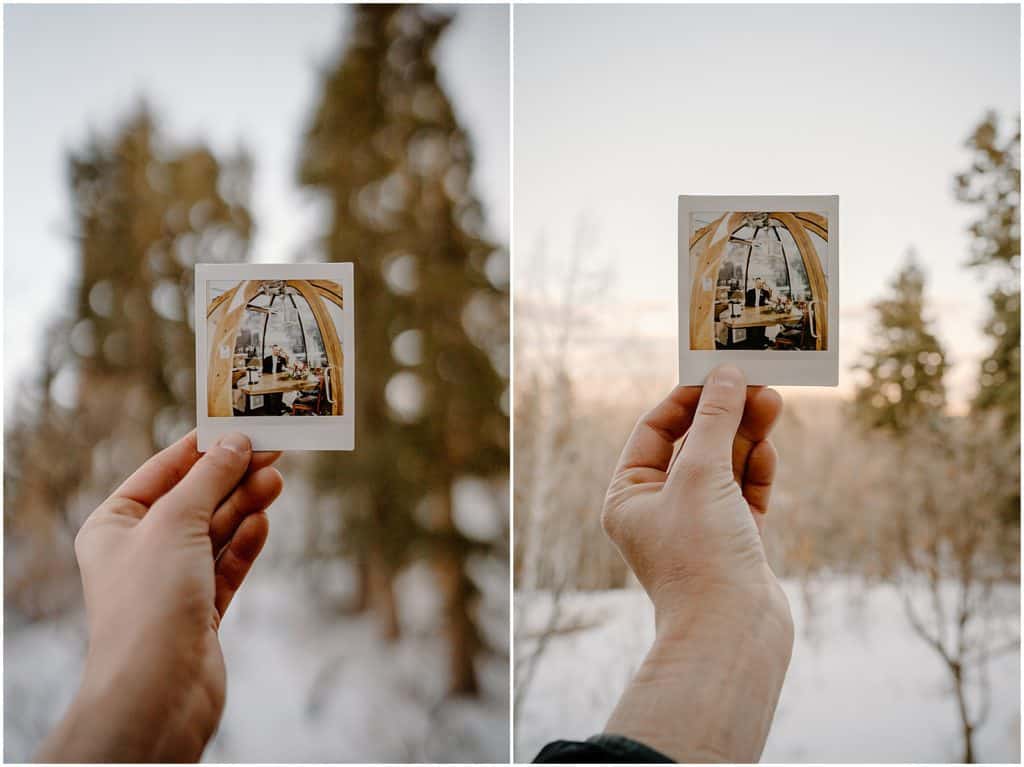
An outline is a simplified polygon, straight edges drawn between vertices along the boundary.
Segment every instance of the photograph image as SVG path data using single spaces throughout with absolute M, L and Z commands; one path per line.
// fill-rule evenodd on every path
M 350 262 L 330 264 L 264 264 L 258 265 L 198 264 L 195 277 L 195 315 L 206 319 L 196 327 L 196 411 L 199 449 L 233 430 L 245 433 L 259 449 L 354 450 L 354 370 L 355 364 L 353 266 Z
M 240 416 L 337 416 L 345 414 L 343 385 L 344 347 L 339 331 L 343 310 L 342 288 L 339 283 L 328 280 L 248 280 L 239 282 L 212 281 L 207 284 L 207 309 L 209 360 L 207 371 L 207 403 L 209 417 Z
M 679 326 L 680 382 L 687 386 L 701 384 L 713 366 L 727 362 L 740 366 L 754 384 L 835 386 L 838 382 L 838 196 L 761 196 L 705 197 L 679 196 Z
M 828 304 L 828 217 L 820 213 L 727 212 L 720 214 L 703 212 L 692 214 L 689 248 L 693 297 L 690 309 L 690 349 L 728 349 L 816 351 L 828 348 L 827 308 Z M 704 289 L 710 281 L 711 290 Z

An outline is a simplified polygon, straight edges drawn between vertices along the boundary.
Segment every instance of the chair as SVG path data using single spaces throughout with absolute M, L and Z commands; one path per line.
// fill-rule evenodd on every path
M 783 329 L 775 338 L 774 345 L 776 349 L 794 349 L 798 350 L 803 349 L 809 334 L 809 311 L 804 310 L 804 314 L 798 323 L 783 324 Z
M 293 402 L 291 407 L 293 415 L 319 415 L 324 395 L 324 379 L 321 375 L 319 379 L 317 388 L 314 392 L 304 393 L 298 396 Z

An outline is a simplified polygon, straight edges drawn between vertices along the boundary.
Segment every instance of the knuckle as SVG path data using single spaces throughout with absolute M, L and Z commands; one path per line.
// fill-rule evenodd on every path
M 608 538 L 615 541 L 617 538 L 621 528 L 621 514 L 618 506 L 614 504 L 610 504 L 606 503 L 602 510 L 600 519 L 602 528 Z
M 728 403 L 711 399 L 701 403 L 698 412 L 702 415 L 713 417 L 724 416 L 731 414 L 732 409 Z
M 246 459 L 241 455 L 233 451 L 223 447 L 216 447 L 208 452 L 205 458 L 206 463 L 216 470 L 224 472 L 236 472 L 247 464 Z
M 175 509 L 175 515 L 184 520 L 198 520 L 206 523 L 210 515 L 211 509 L 207 506 L 196 502 L 182 504 Z
M 681 456 L 676 465 L 675 470 L 680 480 L 686 484 L 700 484 L 709 478 L 715 469 L 714 465 L 703 456 Z
M 118 497 L 107 499 L 101 507 L 106 513 L 115 515 L 131 517 L 141 517 L 144 510 L 138 502 L 126 498 Z
M 660 416 L 657 408 L 653 408 L 642 415 L 637 423 L 636 428 L 643 426 L 653 431 L 663 439 L 670 442 L 674 442 L 677 437 L 662 425 L 663 417 Z

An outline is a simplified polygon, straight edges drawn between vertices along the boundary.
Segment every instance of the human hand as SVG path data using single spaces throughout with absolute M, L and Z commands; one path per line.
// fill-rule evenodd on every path
M 74 545 L 81 570 L 90 642 L 80 689 L 63 721 L 46 740 L 39 754 L 40 761 L 149 761 L 180 762 L 197 760 L 219 722 L 225 699 L 226 674 L 217 631 L 227 608 L 269 535 L 265 510 L 282 490 L 283 478 L 271 465 L 280 453 L 252 453 L 249 439 L 239 434 L 225 436 L 204 456 L 197 451 L 195 431 L 145 463 L 90 515 L 79 532 Z
M 680 761 L 756 761 L 763 747 L 791 653 L 793 629 L 787 601 L 767 562 L 761 536 L 778 458 L 768 436 L 781 411 L 781 397 L 771 389 L 747 387 L 741 372 L 731 365 L 714 369 L 704 387 L 679 387 L 639 421 L 625 447 L 607 493 L 602 519 L 604 528 L 654 603 L 657 633 L 654 647 L 609 722 L 607 731 L 639 739 Z M 674 444 L 682 437 L 684 441 L 673 461 Z
M 714 370 L 706 387 L 679 387 L 639 420 L 625 446 L 607 493 L 601 522 L 654 603 L 659 620 L 668 618 L 685 599 L 724 589 L 739 596 L 746 590 L 759 590 L 775 581 L 767 562 L 759 531 L 764 523 L 777 460 L 775 449 L 767 437 L 781 410 L 781 398 L 774 390 L 757 387 L 745 388 L 742 374 L 732 366 Z M 674 444 L 685 435 L 685 440 L 673 461 Z

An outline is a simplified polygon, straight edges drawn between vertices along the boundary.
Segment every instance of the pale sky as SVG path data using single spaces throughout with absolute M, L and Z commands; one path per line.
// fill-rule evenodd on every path
M 241 140 L 256 158 L 253 203 L 257 226 L 252 255 L 259 261 L 287 261 L 316 231 L 315 207 L 294 183 L 298 145 L 318 91 L 317 69 L 335 60 L 342 38 L 345 10 L 336 6 L 123 6 L 5 6 L 4 11 L 4 246 L 5 382 L 9 388 L 30 370 L 40 353 L 42 327 L 69 295 L 73 271 L 72 222 L 65 167 L 67 150 L 82 146 L 93 127 L 107 134 L 142 95 L 156 112 L 165 136 L 176 142 L 208 141 L 218 153 L 232 150 Z M 501 243 L 509 240 L 509 12 L 505 6 L 460 6 L 438 50 L 440 73 L 457 113 L 473 138 L 476 155 L 475 187 L 485 204 L 492 233 Z
M 953 198 L 953 174 L 969 164 L 963 142 L 989 107 L 1010 118 L 1020 113 L 1019 6 L 545 6 L 515 7 L 514 174 L 516 288 L 521 298 L 533 279 L 526 266 L 543 240 L 549 269 L 556 272 L 581 215 L 591 222 L 595 246 L 590 262 L 613 267 L 608 299 L 593 330 L 594 369 L 613 370 L 605 350 L 622 337 L 647 339 L 641 373 L 676 375 L 676 207 L 678 194 L 838 194 L 840 198 L 841 391 L 850 391 L 848 368 L 867 337 L 870 302 L 878 297 L 912 245 L 928 273 L 932 316 L 953 365 L 951 396 L 962 403 L 975 383 L 987 289 L 978 275 L 962 267 L 969 251 L 965 227 L 972 214 Z

